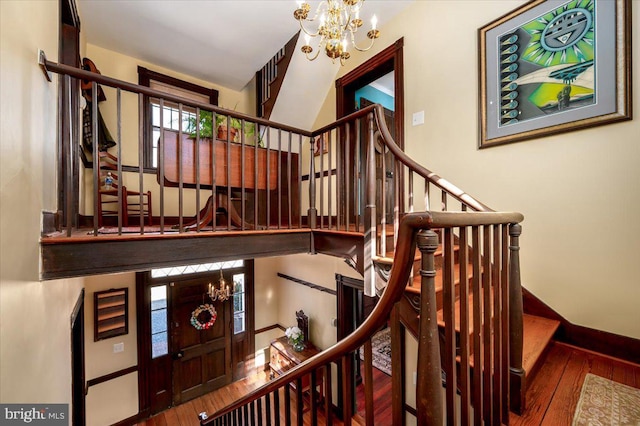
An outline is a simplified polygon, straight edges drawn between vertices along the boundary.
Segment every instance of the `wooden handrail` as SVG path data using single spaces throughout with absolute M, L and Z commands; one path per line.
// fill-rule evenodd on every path
M 304 362 L 287 371 L 287 373 L 271 381 L 217 412 L 207 419 L 202 421 L 202 425 L 208 425 L 215 419 L 230 413 L 242 407 L 248 403 L 273 392 L 284 386 L 297 380 L 329 363 L 336 361 L 346 354 L 355 350 L 364 344 L 379 327 L 387 320 L 393 306 L 403 295 L 413 263 L 418 232 L 424 229 L 451 228 L 466 224 L 470 226 L 488 226 L 509 223 L 517 223 L 523 220 L 523 215 L 519 213 L 491 212 L 420 212 L 407 214 L 400 220 L 398 242 L 388 284 L 375 308 L 367 319 L 352 333 L 344 339 Z
M 289 132 L 297 133 L 307 137 L 312 136 L 311 132 L 291 126 L 259 118 L 246 114 L 222 108 L 208 103 L 200 102 L 152 89 L 147 87 L 113 78 L 74 67 L 50 61 L 46 59 L 41 59 L 41 64 L 46 71 L 51 71 L 61 74 L 67 75 L 84 80 L 94 81 L 98 83 L 111 87 L 118 88 L 131 92 L 157 98 L 161 98 L 173 102 L 199 108 L 204 110 L 250 122 L 269 127 Z

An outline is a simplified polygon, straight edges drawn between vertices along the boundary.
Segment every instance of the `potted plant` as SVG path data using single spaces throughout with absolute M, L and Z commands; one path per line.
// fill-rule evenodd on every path
M 224 140 L 228 140 L 234 142 L 239 142 L 239 135 L 242 128 L 242 120 L 237 118 L 216 113 L 215 128 L 213 122 L 213 114 L 209 111 L 201 111 L 199 120 L 194 116 L 189 117 L 188 125 L 186 131 L 192 137 L 196 137 L 196 129 L 199 127 L 200 137 L 207 138 L 212 138 L 215 133 L 217 139 Z M 258 146 L 262 147 L 262 140 L 260 135 L 256 135 L 256 123 L 245 122 L 244 127 L 245 143 L 252 146 L 257 138 Z M 231 126 L 228 129 L 227 125 Z

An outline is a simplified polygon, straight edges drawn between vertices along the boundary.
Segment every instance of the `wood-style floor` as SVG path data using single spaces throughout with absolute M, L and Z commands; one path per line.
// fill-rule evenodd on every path
M 635 388 L 640 388 L 640 365 L 633 364 L 593 353 L 560 343 L 554 342 L 550 346 L 544 362 L 529 384 L 526 396 L 527 409 L 524 415 L 519 416 L 512 413 L 510 417 L 510 425 L 529 425 L 562 426 L 571 424 L 586 373 L 592 373 Z M 197 414 L 203 411 L 211 413 L 256 388 L 268 380 L 266 373 L 260 372 L 245 379 L 166 411 L 137 424 L 141 426 L 171 425 L 182 426 L 198 426 Z M 379 426 L 391 425 L 391 378 L 374 368 L 374 425 Z M 353 424 L 364 424 L 364 398 L 361 385 L 357 391 L 358 415 Z M 318 422 L 324 425 L 324 417 Z M 335 425 L 342 425 L 342 422 L 336 421 Z

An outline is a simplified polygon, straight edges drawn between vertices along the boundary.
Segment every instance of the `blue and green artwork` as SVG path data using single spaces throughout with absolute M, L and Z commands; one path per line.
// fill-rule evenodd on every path
M 499 57 L 500 123 L 501 127 L 590 105 L 595 102 L 595 4 L 596 0 L 572 0 L 531 20 L 518 28 L 499 37 Z

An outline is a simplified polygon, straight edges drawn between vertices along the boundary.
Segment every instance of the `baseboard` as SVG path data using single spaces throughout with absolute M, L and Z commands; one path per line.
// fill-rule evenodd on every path
M 631 362 L 636 364 L 640 364 L 640 340 L 629 337 L 573 324 L 559 314 L 539 299 L 529 291 L 523 288 L 524 313 L 543 317 L 558 320 L 561 324 L 554 337 L 555 340 L 594 352 Z

